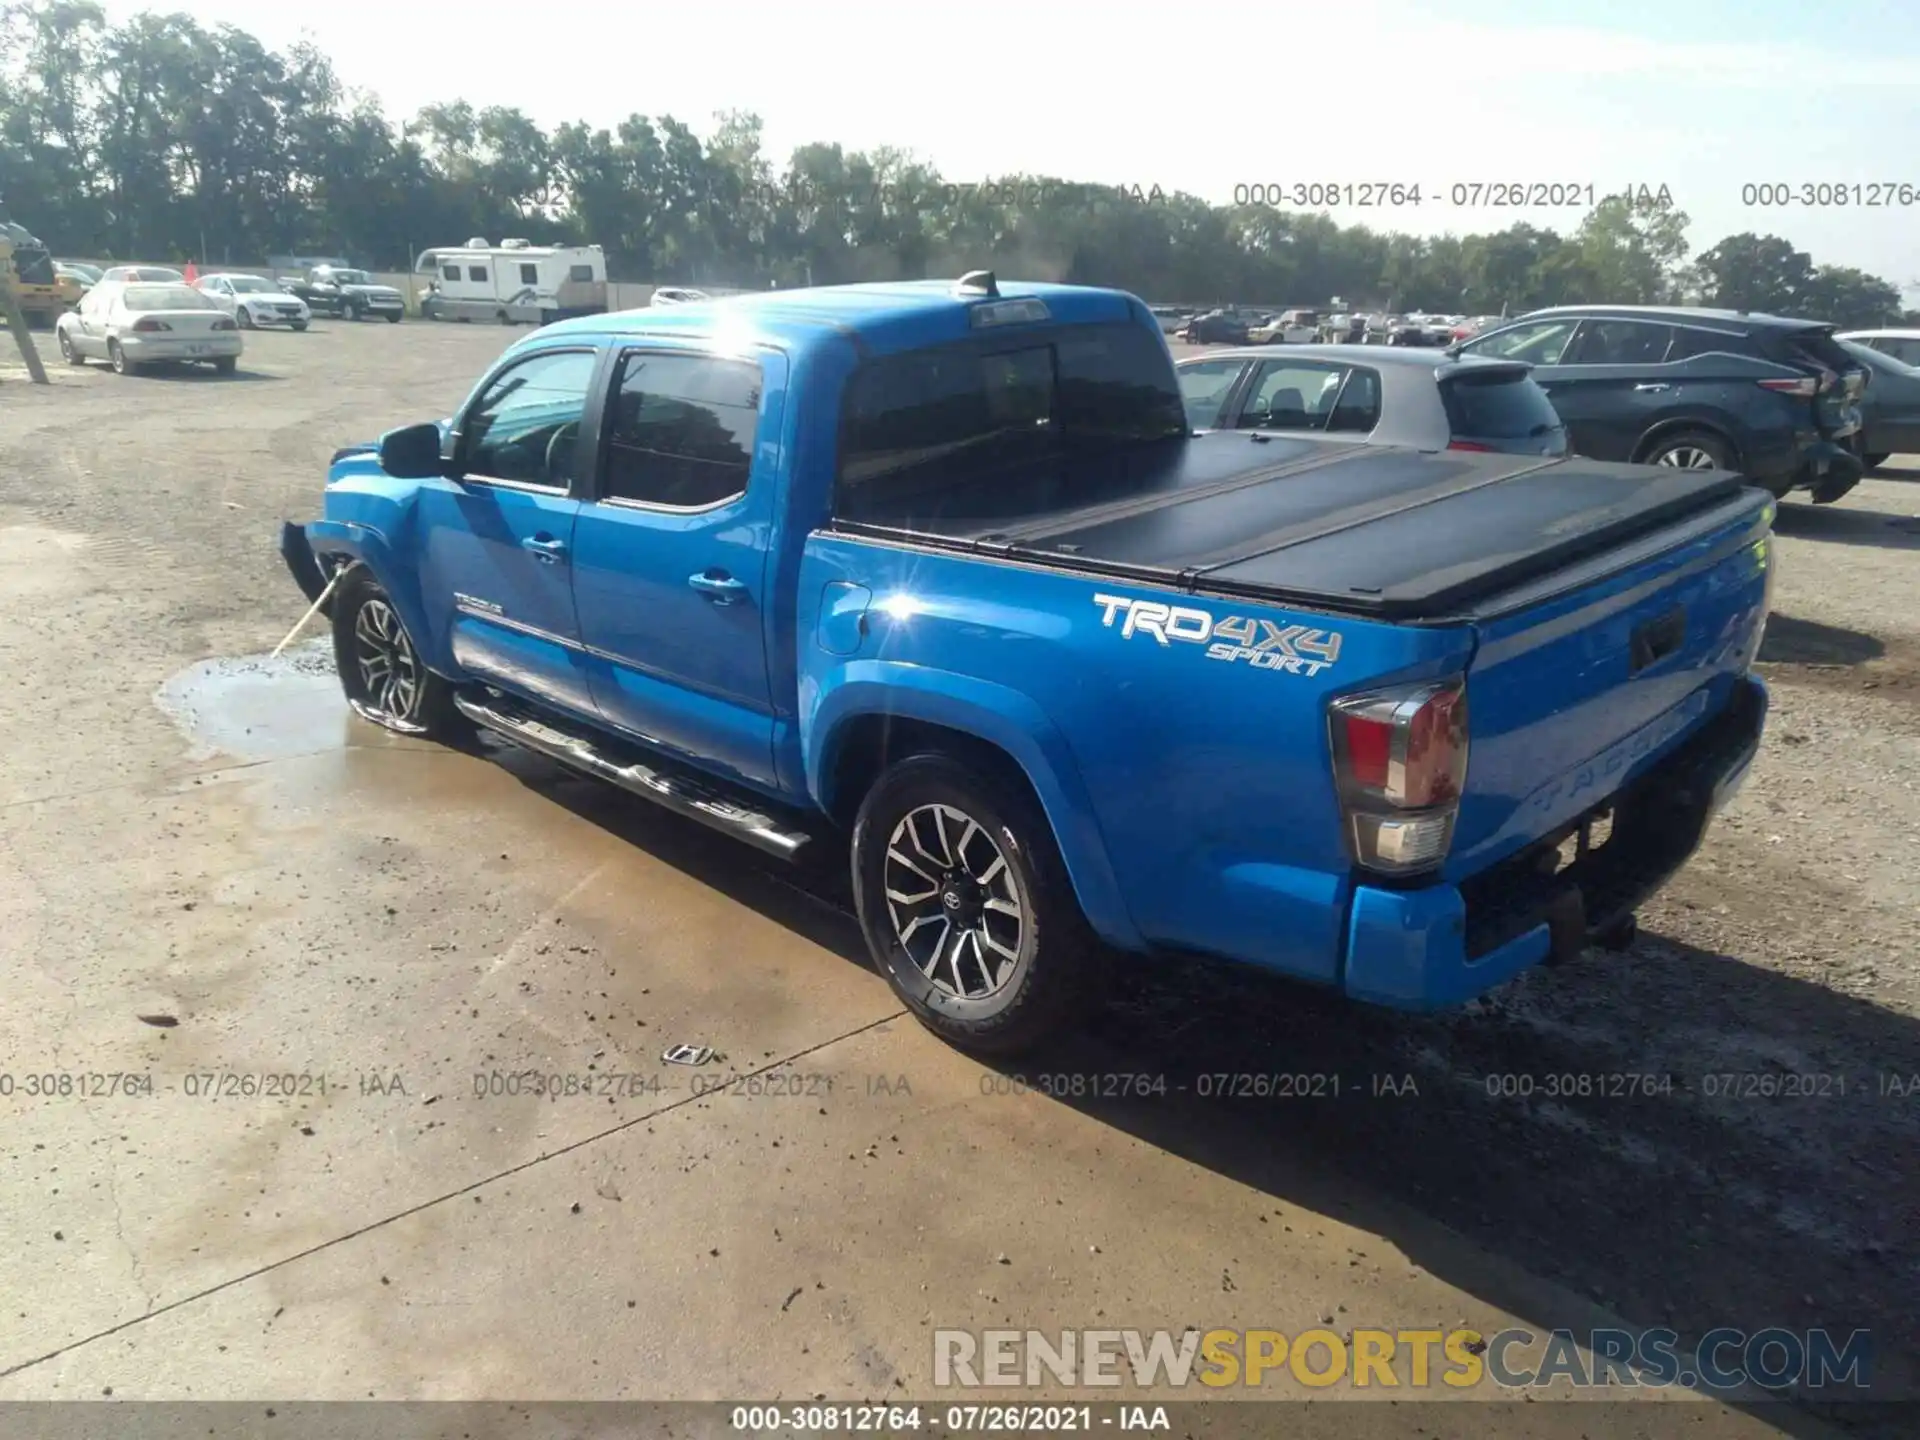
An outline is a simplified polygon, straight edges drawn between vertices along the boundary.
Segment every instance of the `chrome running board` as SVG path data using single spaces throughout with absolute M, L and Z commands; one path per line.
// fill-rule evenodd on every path
M 741 840 L 780 858 L 792 861 L 813 836 L 788 822 L 730 798 L 721 785 L 638 758 L 640 749 L 589 734 L 556 717 L 540 714 L 509 699 L 456 694 L 453 702 L 463 715 L 490 732 Z

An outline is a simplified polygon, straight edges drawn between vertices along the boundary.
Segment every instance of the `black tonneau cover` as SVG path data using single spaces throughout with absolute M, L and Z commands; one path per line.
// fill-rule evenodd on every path
M 1396 619 L 1437 618 L 1734 499 L 1746 482 L 1737 474 L 1505 454 L 1420 451 L 1217 431 L 1116 458 L 1060 463 L 902 494 L 878 483 L 872 499 L 842 490 L 837 528 L 1083 569 L 1181 589 L 1243 594 Z

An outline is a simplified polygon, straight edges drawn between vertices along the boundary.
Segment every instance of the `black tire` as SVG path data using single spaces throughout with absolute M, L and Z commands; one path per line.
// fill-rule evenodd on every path
M 117 340 L 109 340 L 109 361 L 114 372 L 124 377 L 130 377 L 138 374 L 140 367 L 136 362 L 128 360 Z
M 83 367 L 85 363 L 85 358 L 79 354 L 73 345 L 68 331 L 62 329 L 58 334 L 58 345 L 62 357 L 68 365 L 75 367 Z
M 236 306 L 236 317 L 238 328 L 242 330 L 248 330 L 257 328 L 249 310 L 245 305 Z
M 504 309 L 501 309 L 496 312 L 496 317 L 497 323 L 503 326 L 507 326 L 513 323 Z
M 233 375 L 237 369 L 237 357 L 228 356 L 216 358 L 211 364 L 215 372 L 222 375 Z
M 291 329 L 296 332 L 303 332 L 307 330 L 309 322 L 297 320 L 291 322 Z
M 400 323 L 403 314 L 397 312 L 387 314 L 387 319 L 389 323 L 394 324 Z
M 866 795 L 855 823 L 851 859 L 856 906 L 871 957 L 903 1003 L 924 1025 L 958 1048 L 982 1055 L 1012 1055 L 1031 1049 L 1090 1007 L 1096 945 L 1078 906 L 1045 816 L 1028 792 L 942 753 L 925 753 L 902 760 L 889 768 Z M 922 911 L 891 899 L 904 883 L 929 884 Z M 935 920 L 943 927 L 930 948 L 914 934 L 928 935 Z
M 472 726 L 454 705 L 452 683 L 428 669 L 419 656 L 391 599 L 365 565 L 355 565 L 341 581 L 330 605 L 336 666 L 348 704 L 364 719 L 398 733 L 427 736 L 460 746 L 472 739 Z M 385 652 L 385 669 L 375 661 L 376 652 Z
M 1862 459 L 1866 469 L 1870 471 L 1876 469 L 1887 461 L 1891 456 L 1891 452 L 1881 452 L 1872 454 L 1863 454 Z
M 1711 431 L 1690 429 L 1673 432 L 1662 436 L 1645 448 L 1639 463 L 1685 468 L 1738 470 L 1739 465 L 1732 446 L 1721 436 Z M 1704 457 L 1708 463 L 1700 463 L 1700 457 Z
M 343 305 L 342 314 L 344 319 L 351 322 L 358 323 L 361 318 L 361 311 L 359 305 L 353 302 L 347 302 Z

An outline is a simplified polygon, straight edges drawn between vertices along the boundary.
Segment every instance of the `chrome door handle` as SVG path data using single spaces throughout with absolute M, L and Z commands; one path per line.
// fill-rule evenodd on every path
M 1656 382 L 1652 383 L 1641 383 L 1634 386 L 1635 392 L 1663 392 L 1672 389 L 1670 384 L 1663 382 Z
M 744 594 L 746 587 L 745 583 L 723 572 L 710 571 L 693 574 L 687 578 L 689 586 L 711 599 L 717 604 L 733 604 Z
M 521 548 L 533 553 L 544 563 L 554 563 L 565 555 L 567 547 L 565 542 L 549 536 L 539 535 L 525 538 L 520 541 Z

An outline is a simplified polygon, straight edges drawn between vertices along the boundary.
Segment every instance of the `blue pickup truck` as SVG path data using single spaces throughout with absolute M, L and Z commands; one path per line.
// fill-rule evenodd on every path
M 1535 964 L 1630 940 L 1635 909 L 1685 861 L 1757 752 L 1767 700 L 1751 670 L 1768 612 L 1773 498 L 1732 474 L 1511 454 L 1434 453 L 1256 433 L 1190 434 L 1168 346 L 1144 303 L 1111 289 L 1000 284 L 982 271 L 961 279 L 778 292 L 564 321 L 509 347 L 450 420 L 398 429 L 333 457 L 321 520 L 285 526 L 281 549 L 296 580 L 329 616 L 347 700 L 369 722 L 455 741 L 491 731 L 786 858 L 846 862 L 873 961 L 920 1020 L 956 1044 L 991 1054 L 1025 1049 L 1098 1000 L 1098 963 L 1113 950 L 1231 957 L 1391 1007 L 1455 1005 Z

